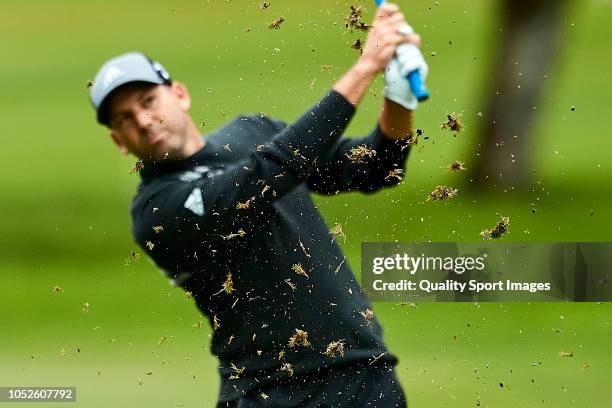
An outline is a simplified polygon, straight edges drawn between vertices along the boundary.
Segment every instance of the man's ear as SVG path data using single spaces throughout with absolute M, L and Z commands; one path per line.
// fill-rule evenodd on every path
M 182 83 L 178 81 L 172 81 L 171 87 L 172 93 L 176 96 L 179 101 L 179 105 L 181 109 L 185 112 L 189 111 L 191 104 L 191 99 L 188 91 L 186 86 Z
M 121 140 L 118 135 L 115 131 L 111 129 L 110 132 L 110 136 L 113 141 L 119 150 L 126 156 L 129 152 L 128 148 L 125 145 Z

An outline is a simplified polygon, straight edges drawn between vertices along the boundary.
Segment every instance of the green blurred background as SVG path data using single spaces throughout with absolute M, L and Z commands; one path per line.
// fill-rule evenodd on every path
M 348 46 L 363 33 L 349 32 L 343 25 L 351 4 L 366 6 L 365 20 L 370 22 L 375 8 L 369 2 L 273 1 L 266 11 L 260 10 L 259 1 L 3 1 L 0 21 L 2 147 L 1 151 L 0 318 L 0 386 L 77 386 L 79 402 L 68 406 L 98 407 L 121 406 L 214 406 L 218 385 L 216 360 L 209 353 L 210 330 L 191 301 L 175 288 L 145 258 L 125 265 L 135 247 L 130 234 L 129 205 L 139 178 L 128 173 L 135 160 L 118 154 L 103 128 L 96 124 L 85 86 L 105 59 L 126 51 L 141 50 L 162 62 L 173 76 L 187 84 L 193 97 L 192 115 L 205 134 L 241 112 L 263 112 L 290 122 L 322 95 L 359 54 Z M 469 169 L 482 92 L 499 26 L 494 1 L 400 1 L 407 18 L 423 36 L 423 50 L 429 61 L 432 99 L 420 107 L 415 124 L 431 137 L 412 152 L 404 184 L 371 197 L 357 194 L 315 198 L 329 225 L 341 223 L 348 239 L 342 244 L 357 274 L 361 241 L 477 241 L 479 231 L 493 226 L 501 213 L 512 221 L 505 241 L 611 241 L 611 142 L 608 124 L 612 85 L 609 38 L 612 34 L 612 1 L 572 1 L 562 24 L 563 51 L 545 83 L 530 154 L 534 171 L 534 188 L 525 192 L 496 190 L 481 194 L 462 190 L 465 174 L 446 174 L 445 165 L 462 158 Z M 611 304 L 548 303 L 544 304 L 420 304 L 415 307 L 381 303 L 374 306 L 390 349 L 399 356 L 398 375 L 413 407 L 505 407 L 605 407 L 611 373 Z M 365 134 L 374 124 L 381 101 L 381 83 L 377 81 L 348 130 L 351 135 Z M 460 196 L 446 203 L 424 202 L 425 195 L 438 184 L 458 185 Z M 439 128 L 447 112 L 460 112 L 467 130 L 456 137 Z M 269 30 L 267 24 L 283 15 L 286 20 L 279 30 Z M 574 357 L 559 358 L 560 351 L 574 352 Z

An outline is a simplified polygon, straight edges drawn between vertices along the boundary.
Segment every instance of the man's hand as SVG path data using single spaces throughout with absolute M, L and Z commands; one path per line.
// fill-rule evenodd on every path
M 356 64 L 367 67 L 375 73 L 384 71 L 399 45 L 405 43 L 420 44 L 420 37 L 414 33 L 406 34 L 404 30 L 408 25 L 403 14 L 397 5 L 390 3 L 385 3 L 378 8 L 370 30 L 366 39 L 362 54 Z
M 396 55 L 390 62 L 385 73 L 385 97 L 409 110 L 415 110 L 418 105 L 417 99 L 412 92 L 407 77 L 409 73 L 418 70 L 423 81 L 426 79 L 428 72 L 428 67 L 422 54 L 416 44 L 410 43 L 397 46 Z
M 407 25 L 403 14 L 397 5 L 390 3 L 385 3 L 376 10 L 376 14 L 366 40 L 362 55 L 349 71 L 335 83 L 333 89 L 342 95 L 352 104 L 356 106 L 362 99 L 368 85 L 377 74 L 385 70 L 399 45 L 408 43 L 420 44 L 420 37 L 416 34 L 407 35 L 401 32 Z

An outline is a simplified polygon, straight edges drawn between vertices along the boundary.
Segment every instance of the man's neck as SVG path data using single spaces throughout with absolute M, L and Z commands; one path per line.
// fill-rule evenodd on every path
M 194 125 L 190 130 L 190 134 L 184 147 L 181 153 L 179 158 L 184 158 L 189 157 L 201 150 L 204 146 L 205 142 L 200 133 Z
M 180 151 L 176 153 L 175 157 L 169 157 L 170 159 L 175 160 L 179 160 L 184 159 L 190 157 L 199 151 L 204 147 L 205 143 L 199 131 L 191 119 L 189 121 L 188 137 L 186 139 L 185 143 Z

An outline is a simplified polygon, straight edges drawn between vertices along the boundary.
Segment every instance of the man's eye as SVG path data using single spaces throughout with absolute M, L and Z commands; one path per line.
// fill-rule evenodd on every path
M 148 108 L 152 106 L 154 101 L 154 97 L 152 96 L 147 96 L 143 101 L 142 106 L 146 108 Z
M 111 127 L 117 128 L 121 128 L 122 127 L 126 124 L 127 120 L 127 119 L 126 115 L 121 115 L 112 120 L 111 125 Z

